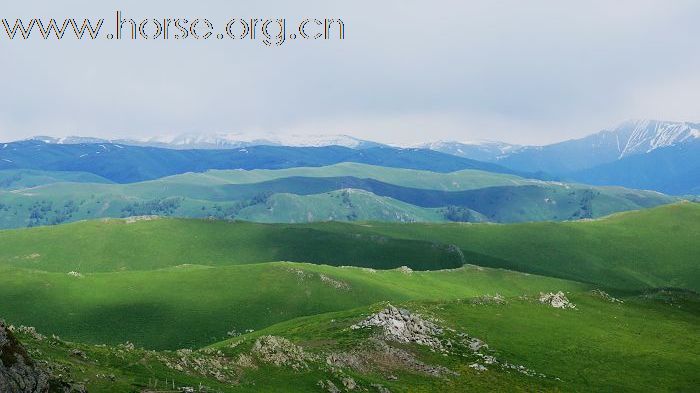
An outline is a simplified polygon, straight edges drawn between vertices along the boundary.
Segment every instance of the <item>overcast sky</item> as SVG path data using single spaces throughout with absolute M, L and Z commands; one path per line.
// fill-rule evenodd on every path
M 700 2 L 675 0 L 587 1 L 408 1 L 205 1 L 92 1 L 5 1 L 0 14 L 14 25 L 14 18 L 105 18 L 104 33 L 113 31 L 116 9 L 133 18 L 208 18 L 219 32 L 230 18 L 287 18 L 288 36 L 302 18 L 342 18 L 346 27 L 346 40 L 288 41 L 280 47 L 266 47 L 261 41 L 199 40 L 79 41 L 67 35 L 62 41 L 39 39 L 9 41 L 0 26 L 0 141 L 40 134 L 58 136 L 141 137 L 188 132 L 252 132 L 310 134 L 345 134 L 385 142 L 407 144 L 439 139 L 456 140 L 489 139 L 528 144 L 542 144 L 582 136 L 635 117 L 700 122 Z

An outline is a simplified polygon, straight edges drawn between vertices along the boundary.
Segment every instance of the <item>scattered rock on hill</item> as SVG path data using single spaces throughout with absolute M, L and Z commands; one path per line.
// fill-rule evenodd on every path
M 505 298 L 501 295 L 497 293 L 497 294 L 492 296 L 488 294 L 470 299 L 470 303 L 480 305 L 487 304 L 506 304 Z
M 540 303 L 549 305 L 552 307 L 562 309 L 572 309 L 576 308 L 575 304 L 571 303 L 566 296 L 561 290 L 556 293 L 540 293 L 539 301 Z
M 313 360 L 311 355 L 306 353 L 303 349 L 285 338 L 276 336 L 263 336 L 258 339 L 253 346 L 252 352 L 260 358 L 264 362 L 273 364 L 279 367 L 290 367 L 297 371 L 309 368 L 307 361 Z
M 409 274 L 413 273 L 413 271 L 410 267 L 406 266 L 402 266 L 396 269 L 398 271 L 405 274 Z
M 330 393 L 340 393 L 341 391 L 332 381 L 328 380 L 325 381 L 321 380 L 316 384 L 321 388 Z
M 591 294 L 604 300 L 614 303 L 624 303 L 624 301 L 613 297 L 607 293 L 603 291 L 598 289 L 593 289 L 595 290 L 590 291 Z
M 443 366 L 427 364 L 419 360 L 411 353 L 403 349 L 393 347 L 381 338 L 370 338 L 363 346 L 347 352 L 333 353 L 329 354 L 326 359 L 326 363 L 332 367 L 349 368 L 361 373 L 367 373 L 379 370 L 390 371 L 398 369 L 408 370 L 435 377 L 457 374 Z
M 440 340 L 434 337 L 443 333 L 442 329 L 433 323 L 422 318 L 405 309 L 399 309 L 389 304 L 387 308 L 371 316 L 359 323 L 351 326 L 351 329 L 357 329 L 369 327 L 382 327 L 385 338 L 400 342 L 409 343 L 414 343 L 428 346 L 435 349 L 442 347 Z
M 349 391 L 355 390 L 358 386 L 356 382 L 353 378 L 349 377 L 345 377 L 342 379 L 342 383 L 346 390 Z
M 125 219 L 126 224 L 130 224 L 135 223 L 139 221 L 149 221 L 156 220 L 160 218 L 159 216 L 151 215 L 147 216 L 135 216 L 129 217 Z
M 12 332 L 5 326 L 4 322 L 0 321 L 0 392 L 35 393 L 43 393 L 49 391 L 49 375 L 34 363 L 24 348 L 14 336 Z
M 319 274 L 319 275 L 321 282 L 338 290 L 349 291 L 351 288 L 350 284 L 344 281 L 334 279 L 324 274 Z

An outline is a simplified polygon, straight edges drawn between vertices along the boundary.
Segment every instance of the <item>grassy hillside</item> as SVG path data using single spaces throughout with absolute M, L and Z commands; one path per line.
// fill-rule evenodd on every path
M 314 227 L 344 233 L 375 234 L 397 238 L 442 242 L 459 246 L 466 253 L 473 253 L 475 259 L 466 258 L 466 262 L 559 277 L 621 289 L 634 289 L 667 286 L 700 290 L 700 265 L 698 261 L 700 250 L 700 204 L 688 202 L 639 211 L 621 213 L 598 220 L 556 223 L 532 223 L 503 225 L 485 224 L 417 224 L 407 225 L 382 223 L 360 226 L 333 223 Z
M 404 222 L 444 221 L 445 209 L 433 208 L 423 208 L 390 198 L 378 196 L 370 192 L 353 189 L 345 189 L 316 195 L 298 195 L 286 193 L 275 194 L 266 199 L 265 203 L 257 204 L 241 209 L 236 216 L 238 219 L 256 222 L 266 222 L 270 223 L 281 222 L 291 223 L 325 221 L 379 221 Z M 475 221 L 479 215 L 473 213 Z
M 193 184 L 211 186 L 227 184 L 243 184 L 260 183 L 290 177 L 322 178 L 327 177 L 353 177 L 363 179 L 371 179 L 404 187 L 448 191 L 462 191 L 487 187 L 524 185 L 529 184 L 542 184 L 541 180 L 532 180 L 513 175 L 476 170 L 463 170 L 445 173 L 378 166 L 349 162 L 320 167 L 303 167 L 273 170 L 259 169 L 246 171 L 242 170 L 211 170 L 204 173 L 190 173 L 163 178 L 155 184 Z M 142 186 L 147 187 L 148 182 L 143 182 Z
M 261 328 L 296 317 L 353 308 L 385 300 L 400 301 L 419 299 L 450 299 L 498 293 L 509 296 L 548 290 L 577 290 L 585 287 L 577 283 L 505 271 L 470 267 L 454 270 L 435 272 L 370 271 L 357 268 L 343 268 L 293 263 L 267 263 L 223 267 L 181 266 L 163 270 L 83 274 L 79 277 L 65 273 L 51 273 L 12 267 L 0 267 L 0 315 L 17 323 L 34 326 L 72 340 L 99 343 L 117 344 L 128 340 L 150 348 L 166 348 L 195 347 L 226 338 L 227 332 Z
M 211 391 L 328 391 L 329 381 L 340 388 L 351 379 L 361 390 L 426 392 L 501 391 L 527 392 L 692 391 L 699 382 L 696 370 L 700 367 L 700 299 L 695 291 L 700 290 L 700 244 L 700 204 L 684 203 L 618 214 L 598 220 L 516 224 L 405 224 L 370 222 L 354 223 L 270 224 L 209 220 L 150 218 L 90 221 L 47 227 L 0 231 L 0 316 L 13 324 L 36 326 L 47 338 L 28 329 L 15 329 L 33 357 L 49 365 L 55 377 L 73 384 L 83 384 L 92 392 L 157 390 L 165 387 L 204 386 Z M 386 307 L 386 301 L 403 306 L 443 328 L 441 333 L 429 333 L 440 343 L 436 350 L 416 343 L 399 343 L 382 335 L 379 328 L 351 329 L 352 325 Z M 352 214 L 351 205 L 370 212 L 362 203 L 385 203 L 384 210 L 371 214 L 394 214 L 411 208 L 360 190 L 344 195 L 342 191 L 319 195 L 276 194 L 272 208 L 287 211 L 300 198 L 313 198 L 318 210 L 333 215 Z M 557 309 L 539 302 L 541 292 L 563 291 L 576 308 Z M 249 206 L 240 210 L 264 218 L 265 210 Z M 480 338 L 489 346 L 473 351 L 471 338 Z M 625 302 L 592 290 L 601 287 Z M 331 199 L 338 199 L 347 210 L 337 210 Z M 158 352 L 133 348 L 127 341 Z M 686 290 L 660 290 L 656 287 L 678 287 Z M 392 269 L 404 265 L 423 270 Z M 199 351 L 173 351 L 184 346 Z M 609 188 L 611 194 L 628 191 Z
M 65 273 L 75 270 L 83 273 L 134 270 L 148 270 L 190 264 L 218 266 L 277 261 L 313 262 L 334 265 L 349 265 L 387 269 L 405 265 L 418 270 L 431 270 L 460 267 L 463 263 L 463 254 L 457 249 L 441 243 L 394 239 L 383 236 L 346 234 L 292 226 L 206 220 L 162 219 L 150 220 L 125 220 L 94 221 L 19 230 L 0 231 L 0 265 L 5 265 Z
M 202 386 L 221 392 L 288 391 L 326 391 L 317 385 L 319 381 L 329 381 L 342 388 L 344 379 L 352 378 L 361 390 L 377 391 L 377 384 L 393 392 L 469 391 L 480 392 L 502 391 L 517 392 L 607 392 L 611 391 L 676 392 L 694 391 L 699 381 L 696 371 L 700 365 L 700 338 L 695 327 L 700 323 L 697 297 L 672 296 L 661 302 L 650 297 L 626 298 L 623 304 L 611 302 L 588 293 L 573 293 L 568 295 L 578 308 L 574 310 L 558 310 L 527 299 L 507 298 L 504 304 L 465 300 L 441 302 L 412 302 L 400 304 L 410 310 L 436 319 L 441 327 L 454 329 L 436 337 L 454 342 L 448 354 L 433 353 L 420 345 L 395 343 L 388 340 L 388 345 L 431 367 L 446 367 L 459 375 L 430 376 L 415 369 L 389 352 L 373 355 L 373 367 L 361 371 L 347 366 L 330 368 L 325 361 L 330 354 L 372 355 L 366 348 L 376 331 L 352 330 L 347 327 L 384 308 L 383 304 L 295 319 L 225 341 L 199 351 L 153 352 L 127 346 L 105 347 L 71 343 L 54 338 L 45 338 L 26 332 L 16 332 L 34 358 L 48 362 L 65 381 L 83 382 L 91 393 L 163 388 L 167 387 Z M 276 366 L 252 348 L 257 339 L 269 335 L 286 338 L 303 350 L 304 366 L 295 370 L 287 363 Z M 495 365 L 488 365 L 487 370 L 479 372 L 469 366 L 480 359 L 459 343 L 458 333 L 485 340 L 489 347 L 484 352 L 496 357 L 499 362 L 522 366 L 539 374 L 531 376 Z
M 0 228 L 9 228 L 58 224 L 93 218 L 153 215 L 198 218 L 206 217 L 253 220 L 267 222 L 299 222 L 328 220 L 425 221 L 510 222 L 575 219 L 599 217 L 615 212 L 649 207 L 673 202 L 677 200 L 659 193 L 606 187 L 594 188 L 588 186 L 528 180 L 509 175 L 470 170 L 448 173 L 439 173 L 344 163 L 329 167 L 244 171 L 213 171 L 180 175 L 147 182 L 128 184 L 55 183 L 24 189 L 0 192 Z M 334 197 L 342 191 L 350 188 L 367 191 L 363 194 L 355 194 L 355 201 Z
M 300 225 L 278 225 L 202 220 L 165 219 L 133 222 L 122 220 L 85 222 L 53 227 L 0 231 L 0 264 L 66 273 L 72 270 L 87 272 L 155 269 L 190 263 L 216 266 L 281 260 L 370 267 L 381 269 L 406 265 L 415 269 L 428 270 L 460 266 L 463 262 L 558 277 L 619 289 L 633 290 L 656 287 L 677 287 L 700 290 L 700 266 L 696 263 L 700 250 L 700 204 L 682 203 L 651 209 L 619 214 L 599 220 L 556 223 L 496 224 L 462 224 L 320 223 Z

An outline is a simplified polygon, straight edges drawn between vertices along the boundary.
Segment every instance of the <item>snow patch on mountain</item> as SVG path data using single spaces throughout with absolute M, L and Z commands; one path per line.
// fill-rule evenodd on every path
M 256 145 L 277 146 L 310 147 L 339 146 L 357 149 L 381 146 L 385 145 L 345 135 L 301 135 L 297 134 L 289 135 L 263 134 L 233 133 L 186 133 L 174 135 L 165 135 L 141 139 L 108 139 L 70 136 L 58 138 L 46 136 L 37 136 L 29 139 L 52 144 L 121 144 L 126 145 L 159 147 L 179 149 L 238 149 Z
M 659 148 L 672 146 L 692 140 L 700 138 L 700 125 L 683 122 L 667 122 L 652 120 L 638 120 L 624 123 L 612 131 L 618 136 L 627 136 L 624 146 L 620 144 L 620 159 L 628 156 L 637 154 L 648 153 Z
M 486 140 L 466 141 L 451 141 L 437 140 L 439 141 L 430 142 L 417 145 L 415 147 L 424 149 L 428 149 L 440 152 L 483 161 L 494 161 L 501 157 L 511 154 L 519 150 L 523 146 L 497 141 Z

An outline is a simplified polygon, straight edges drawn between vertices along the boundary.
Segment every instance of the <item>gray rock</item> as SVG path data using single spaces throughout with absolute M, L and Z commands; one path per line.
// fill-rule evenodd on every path
M 41 393 L 48 392 L 49 388 L 49 374 L 35 364 L 19 341 L 14 337 L 13 333 L 6 328 L 4 322 L 0 321 L 0 392 L 17 393 Z

